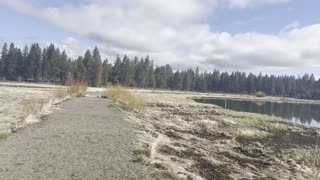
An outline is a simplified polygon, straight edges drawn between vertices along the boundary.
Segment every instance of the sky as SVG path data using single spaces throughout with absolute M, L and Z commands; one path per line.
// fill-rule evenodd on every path
M 200 67 L 200 69 L 209 71 L 217 68 L 223 71 L 240 71 L 281 75 L 302 75 L 306 73 L 313 73 L 320 78 L 320 13 L 318 9 L 320 1 L 316 0 L 170 0 L 57 0 L 0 0 L 0 46 L 5 42 L 13 42 L 19 47 L 36 42 L 45 47 L 51 43 L 64 50 L 73 58 L 83 54 L 88 49 L 98 46 L 103 57 L 113 61 L 117 54 L 123 55 L 144 57 L 148 55 L 154 60 L 156 65 L 171 64 L 176 70 L 181 69 Z

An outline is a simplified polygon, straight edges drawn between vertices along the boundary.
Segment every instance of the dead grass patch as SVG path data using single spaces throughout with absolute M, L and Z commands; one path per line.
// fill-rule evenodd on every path
M 150 150 L 148 149 L 138 149 L 134 151 L 135 159 L 134 158 L 133 162 L 140 162 L 144 164 L 149 164 L 150 162 Z
M 70 95 L 73 95 L 77 97 L 82 97 L 84 96 L 88 86 L 87 83 L 88 82 L 76 82 L 72 84 L 71 84 L 69 88 L 69 91 Z
M 33 101 L 29 100 L 31 101 L 25 101 L 24 100 L 22 109 L 23 115 L 24 119 L 25 118 L 30 115 L 34 115 L 38 113 L 42 108 L 44 104 L 44 102 L 40 101 Z
M 63 99 L 68 96 L 68 89 L 61 87 L 56 89 L 53 91 L 53 93 L 54 97 L 58 99 Z
M 130 108 L 139 112 L 145 112 L 146 108 L 146 103 L 143 98 L 137 95 L 134 95 L 127 90 L 125 88 L 118 85 L 119 86 L 112 86 L 108 87 L 108 88 L 104 94 L 104 96 L 113 98 L 114 99 L 124 104 Z
M 299 150 L 296 152 L 297 154 L 303 162 L 305 164 L 309 166 L 318 167 L 320 167 L 320 149 L 318 148 L 310 148 L 312 149 L 307 149 Z

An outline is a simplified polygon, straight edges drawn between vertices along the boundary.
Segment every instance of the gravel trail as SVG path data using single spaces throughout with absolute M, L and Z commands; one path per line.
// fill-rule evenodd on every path
M 0 140 L 0 179 L 6 180 L 35 179 L 84 179 L 88 180 L 105 179 L 150 179 L 148 168 L 138 163 L 132 162 L 133 156 L 134 145 L 136 141 L 136 134 L 135 130 L 128 121 L 124 120 L 122 113 L 117 109 L 108 107 L 111 103 L 109 99 L 93 98 L 88 97 L 84 98 L 77 98 L 64 102 L 60 110 L 53 113 L 47 117 L 41 122 L 25 128 L 10 136 L 5 140 Z

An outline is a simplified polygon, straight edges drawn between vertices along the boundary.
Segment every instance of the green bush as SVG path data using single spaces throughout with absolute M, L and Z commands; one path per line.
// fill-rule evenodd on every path
M 266 95 L 264 92 L 260 91 L 259 91 L 255 93 L 255 96 L 258 97 L 265 97 Z

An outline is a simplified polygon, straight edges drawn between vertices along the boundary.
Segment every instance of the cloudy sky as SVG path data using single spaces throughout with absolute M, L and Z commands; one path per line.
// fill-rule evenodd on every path
M 298 0 L 54 0 L 0 0 L 0 45 L 4 42 L 13 42 L 20 46 L 27 43 L 38 42 L 44 46 L 51 42 L 66 50 L 70 56 L 75 57 L 83 54 L 87 48 L 92 48 L 97 45 L 104 56 L 113 61 L 115 54 L 134 56 L 143 56 L 150 55 L 159 66 L 168 63 L 177 69 L 193 68 L 197 66 L 208 70 L 217 68 L 228 71 L 237 70 L 257 73 L 294 74 L 313 73 L 320 78 L 320 14 L 319 10 L 320 0 L 310 0 L 306 1 Z

